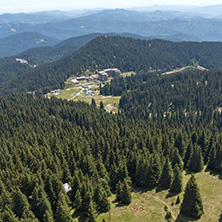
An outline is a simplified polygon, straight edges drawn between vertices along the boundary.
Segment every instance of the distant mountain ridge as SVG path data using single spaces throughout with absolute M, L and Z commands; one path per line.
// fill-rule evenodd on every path
M 15 55 L 24 51 L 27 49 L 33 48 L 35 47 L 50 46 L 54 45 L 60 41 L 56 39 L 48 37 L 38 33 L 30 32 L 26 32 L 24 33 L 20 33 L 4 38 L 5 39 L 0 39 L 0 57 L 5 57 Z
M 130 33 L 147 37 L 158 36 L 163 39 L 173 40 L 175 35 L 182 41 L 222 41 L 222 21 L 219 14 L 214 16 L 218 19 L 201 17 L 198 13 L 189 13 L 174 11 L 160 11 L 160 10 L 148 12 L 131 11 L 123 9 L 117 9 L 115 10 L 107 10 L 96 12 L 93 14 L 88 15 L 61 21 L 53 21 L 46 23 L 39 24 L 15 23 L 2 24 L 0 27 L 0 38 L 8 36 L 14 33 L 27 32 L 37 32 L 42 34 L 48 36 L 62 40 L 64 40 L 74 36 L 86 35 L 92 33 Z M 187 40 L 186 36 L 189 36 Z

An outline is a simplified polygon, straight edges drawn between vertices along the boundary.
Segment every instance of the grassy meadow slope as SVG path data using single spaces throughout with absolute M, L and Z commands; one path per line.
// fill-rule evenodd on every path
M 103 218 L 107 221 L 118 222 L 123 222 L 127 221 L 132 222 L 162 222 L 167 221 L 164 219 L 166 214 L 164 210 L 164 206 L 167 205 L 170 209 L 174 218 L 178 218 L 180 204 L 175 204 L 178 195 L 174 196 L 169 195 L 168 191 L 163 190 L 159 192 L 156 189 L 149 191 L 139 188 L 133 188 L 132 197 L 132 202 L 129 206 L 119 205 L 115 200 L 114 194 L 110 199 L 112 203 L 111 209 L 108 213 L 99 215 L 97 219 L 98 222 L 102 222 Z M 204 210 L 204 214 L 198 222 L 215 222 L 219 220 L 221 214 L 222 196 L 221 190 L 222 188 L 222 183 L 221 176 L 215 175 L 209 172 L 203 172 L 205 171 L 195 174 L 200 191 L 203 203 Z M 184 188 L 185 190 L 185 185 L 190 177 L 191 176 L 184 173 Z M 190 218 L 186 218 L 183 217 L 183 222 L 196 221 Z M 179 194 L 181 200 L 182 202 L 183 194 Z

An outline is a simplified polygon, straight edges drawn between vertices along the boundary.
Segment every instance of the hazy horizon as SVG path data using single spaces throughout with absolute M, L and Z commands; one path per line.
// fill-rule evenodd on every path
M 174 7 L 178 6 L 185 7 L 187 6 L 200 7 L 216 5 L 222 5 L 221 0 L 213 0 L 211 1 L 207 0 L 203 1 L 199 0 L 179 0 L 181 1 L 171 0 L 167 1 L 159 0 L 149 0 L 148 2 L 145 0 L 137 0 L 139 1 L 131 0 L 124 0 L 120 1 L 114 0 L 111 2 L 107 2 L 100 0 L 93 1 L 87 0 L 83 0 L 80 2 L 76 3 L 71 0 L 67 0 L 61 4 L 61 0 L 47 0 L 47 2 L 44 0 L 28 0 L 30 1 L 22 0 L 19 1 L 15 0 L 10 0 L 8 1 L 0 2 L 0 14 L 9 13 L 27 13 L 43 11 L 61 10 L 61 11 L 84 10 L 107 9 L 125 8 L 124 9 L 147 7 L 154 6 L 170 6 Z

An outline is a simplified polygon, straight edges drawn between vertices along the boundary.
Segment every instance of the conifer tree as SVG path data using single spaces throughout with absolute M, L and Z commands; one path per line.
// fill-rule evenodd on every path
M 159 181 L 159 185 L 164 188 L 167 189 L 169 189 L 171 186 L 173 178 L 173 173 L 172 169 L 171 164 L 168 157 L 167 158 L 165 164 L 163 168 L 163 170 Z
M 180 170 L 183 171 L 183 166 L 184 164 L 177 148 L 174 149 L 173 157 L 171 162 L 173 169 L 176 164 L 177 164 Z
M 71 209 L 68 205 L 67 205 L 65 196 L 64 196 L 63 192 L 60 192 L 59 195 L 57 203 L 57 207 L 55 215 L 56 215 L 56 220 L 54 221 L 58 222 L 62 222 L 60 221 L 67 222 L 72 222 L 73 220 L 73 219 L 70 213 Z
M 103 109 L 104 111 L 104 105 L 102 101 L 100 103 L 100 109 Z
M 95 107 L 96 107 L 96 103 L 94 98 L 92 98 L 92 100 L 91 105 Z
M 176 163 L 174 170 L 174 174 L 172 184 L 170 190 L 171 192 L 178 193 L 182 192 L 182 175 L 181 171 Z
M 176 202 L 176 204 L 178 204 L 182 201 L 180 201 L 180 196 L 178 195 Z
M 197 146 L 193 148 L 193 153 L 192 151 L 191 156 L 188 162 L 188 169 L 192 172 L 199 172 L 203 170 L 204 166 L 204 162 L 201 149 L 199 146 Z
M 130 188 L 128 184 L 127 179 L 125 178 L 122 184 L 122 190 L 120 192 L 120 202 L 127 205 L 131 203 L 131 193 Z
M 117 185 L 116 186 L 116 197 L 117 201 L 121 201 L 122 185 L 121 181 L 118 181 Z
M 88 221 L 91 222 L 96 222 L 97 213 L 93 202 L 91 198 L 87 211 L 87 213 Z
M 97 212 L 101 213 L 109 211 L 110 207 L 110 204 L 107 197 L 105 192 L 104 189 L 100 183 L 99 182 L 95 190 L 94 195 L 94 200 L 96 204 L 96 206 Z
M 167 222 L 171 222 L 173 218 L 172 217 L 171 210 L 170 212 L 168 208 L 166 213 L 165 218 Z
M 198 144 L 201 148 L 201 149 L 204 159 L 205 164 L 207 162 L 207 158 L 209 157 L 206 156 L 208 145 L 208 143 L 205 131 L 203 129 L 203 131 L 197 142 L 197 146 Z
M 175 141 L 174 147 L 175 146 L 177 148 L 178 148 L 180 156 L 184 157 L 183 156 L 185 151 L 184 146 L 183 138 L 182 137 L 182 133 L 179 133 Z
M 29 209 L 27 209 L 23 212 L 22 219 L 21 217 L 20 222 L 39 222 L 39 221 L 35 216 L 33 212 Z M 44 221 L 44 220 L 42 221 L 47 222 L 49 221 Z
M 17 189 L 13 194 L 13 202 L 14 206 L 13 209 L 15 210 L 13 210 L 16 215 L 20 218 L 21 218 L 25 210 L 29 209 L 29 205 L 27 197 L 22 193 L 20 189 Z
M 43 220 L 42 219 L 45 214 L 46 210 L 47 210 L 49 214 L 53 217 L 53 214 L 50 202 L 49 201 L 47 195 L 44 190 L 41 186 L 37 186 L 34 190 L 32 196 L 32 202 L 31 200 L 32 205 L 32 209 L 34 213 L 39 220 Z
M 148 172 L 148 179 L 147 177 L 148 184 L 147 184 L 149 188 L 153 188 L 157 186 L 161 175 L 161 169 L 162 171 L 161 166 L 162 168 L 160 160 L 158 155 L 154 155 L 156 156 L 151 157 L 151 160 Z
M 19 222 L 18 218 L 16 218 L 16 216 L 10 208 L 6 207 L 2 214 L 0 219 L 1 219 L 2 222 Z
M 75 196 L 74 205 L 74 206 L 76 210 L 80 210 L 82 207 L 82 199 L 81 194 L 79 190 L 79 188 L 76 192 Z
M 216 154 L 217 156 L 216 147 L 214 146 L 212 146 L 211 149 L 209 156 L 209 158 L 207 168 L 210 169 L 214 170 L 216 167 L 215 168 L 216 164 Z
M 188 165 L 188 162 L 193 152 L 193 144 L 191 143 L 189 143 L 187 147 L 184 159 L 184 167 L 185 169 Z
M 198 219 L 202 216 L 204 212 L 201 198 L 199 189 L 195 178 L 193 174 L 192 174 L 186 186 L 186 187 L 182 204 L 181 203 L 180 213 L 185 216 L 190 217 L 197 219 Z
M 52 216 L 48 210 L 46 210 L 44 215 L 43 216 L 43 222 L 54 222 L 53 216 Z

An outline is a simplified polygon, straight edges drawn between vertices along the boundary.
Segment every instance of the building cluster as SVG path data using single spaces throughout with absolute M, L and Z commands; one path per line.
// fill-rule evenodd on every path
M 98 75 L 93 75 L 89 77 L 84 76 L 73 78 L 75 79 L 71 79 L 71 81 L 75 84 L 79 84 L 80 82 L 85 80 L 90 81 L 101 82 L 106 81 L 111 77 L 119 77 L 121 73 L 121 71 L 119 69 L 115 68 L 111 69 L 104 69 L 104 70 L 99 72 Z
M 98 74 L 99 80 L 106 81 L 110 78 L 108 77 L 119 77 L 121 73 L 119 69 L 115 68 L 111 69 L 106 69 L 102 71 L 101 70 Z
M 16 61 L 21 63 L 22 64 L 28 64 L 28 61 L 24 59 L 16 58 Z
M 59 95 L 61 93 L 60 89 L 54 89 L 56 90 L 52 90 L 50 93 L 55 96 Z

